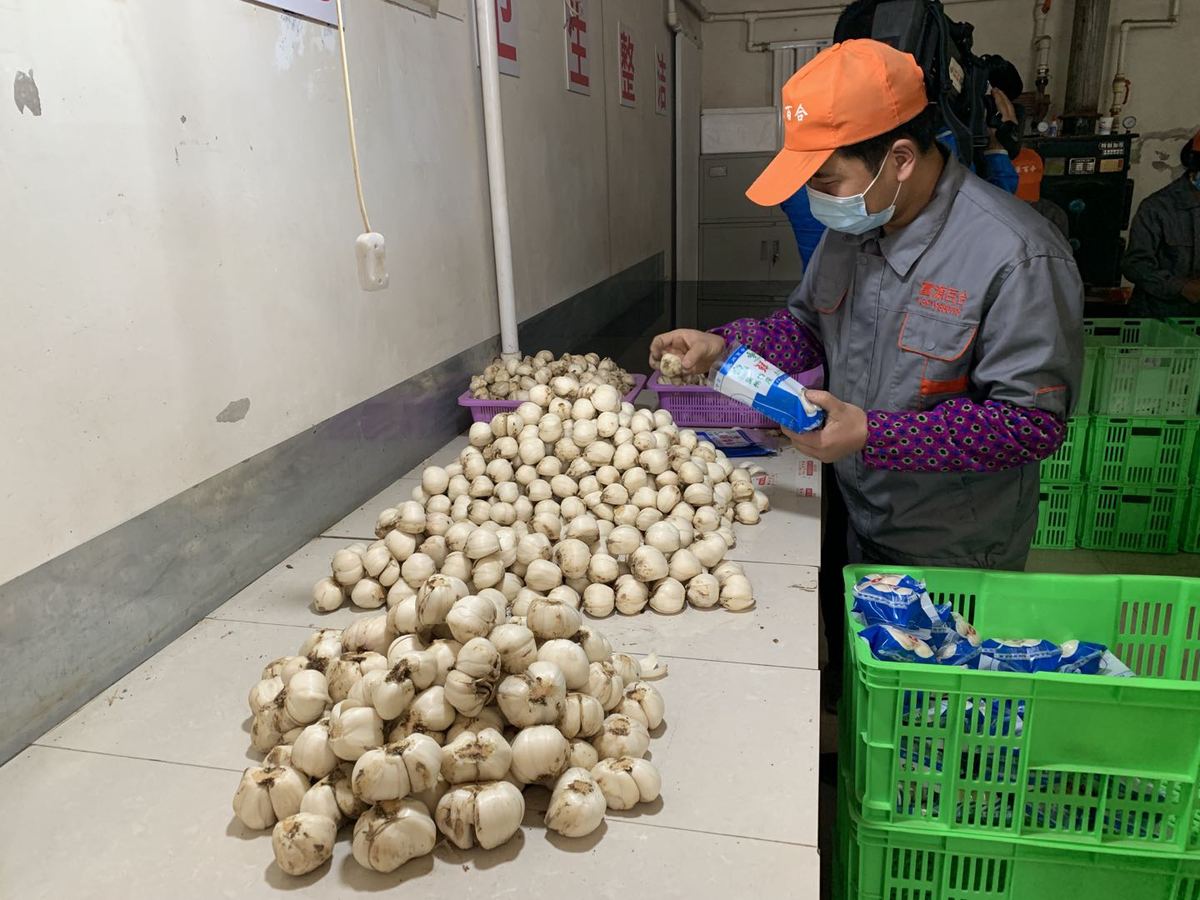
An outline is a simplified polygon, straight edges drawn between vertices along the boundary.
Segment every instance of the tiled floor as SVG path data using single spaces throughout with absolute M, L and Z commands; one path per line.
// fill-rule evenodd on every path
M 313 627 L 346 625 L 362 613 L 347 607 L 323 617 L 308 609 L 310 585 L 326 571 L 332 552 L 353 538 L 371 539 L 377 510 L 407 497 L 417 482 L 405 477 L 247 587 L 181 637 L 0 768 L 0 791 L 7 809 L 23 811 L 0 821 L 0 897 L 189 898 L 353 895 L 391 889 L 411 880 L 413 895 L 487 897 L 516 895 L 618 898 L 643 893 L 664 898 L 817 898 L 817 787 L 819 682 L 816 639 L 819 500 L 799 497 L 798 457 L 790 452 L 766 464 L 775 477 L 770 529 L 739 529 L 741 556 L 755 586 L 759 606 L 749 614 L 689 610 L 677 616 L 613 617 L 596 623 L 620 650 L 662 655 L 671 673 L 659 685 L 667 704 L 667 718 L 649 751 L 665 781 L 662 801 L 628 813 L 610 814 L 604 827 L 587 839 L 566 840 L 543 829 L 544 792 L 531 791 L 521 836 L 495 851 L 463 853 L 442 841 L 432 856 L 410 863 L 389 877 L 365 871 L 349 858 L 348 840 L 340 841 L 332 863 L 301 880 L 284 877 L 273 863 L 269 835 L 247 832 L 231 815 L 230 802 L 242 768 L 252 763 L 246 696 L 265 661 L 295 651 Z M 461 441 L 435 456 L 447 461 Z

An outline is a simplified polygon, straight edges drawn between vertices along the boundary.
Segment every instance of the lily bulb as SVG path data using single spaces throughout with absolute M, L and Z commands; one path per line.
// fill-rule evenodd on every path
M 633 657 L 627 654 L 619 653 L 615 653 L 611 658 L 610 662 L 615 671 L 621 676 L 624 684 L 630 684 L 640 679 L 640 667 L 638 661 Z
M 615 593 L 612 587 L 607 584 L 599 583 L 591 583 L 585 589 L 583 595 L 582 610 L 589 616 L 595 618 L 603 618 L 611 614 L 615 608 Z
M 396 636 L 389 628 L 387 613 L 377 615 L 360 617 L 342 633 L 343 653 L 360 653 L 368 651 L 385 654 L 389 645 Z
M 443 733 L 452 725 L 458 711 L 446 700 L 444 688 L 436 685 L 427 689 L 416 697 L 403 718 L 398 721 L 397 726 L 402 734 L 425 733 Z
M 324 577 L 314 585 L 312 592 L 312 605 L 314 610 L 318 612 L 331 612 L 341 607 L 346 599 L 345 588 L 332 577 Z
M 686 598 L 689 604 L 696 608 L 705 609 L 712 608 L 718 604 L 720 599 L 720 586 L 717 578 L 714 574 L 702 573 L 693 577 L 687 582 L 686 593 Z
M 479 637 L 467 641 L 458 653 L 454 668 L 474 678 L 494 682 L 499 679 L 501 671 L 501 657 L 499 651 L 487 638 Z
M 573 638 L 585 651 L 589 663 L 608 660 L 612 654 L 612 647 L 605 635 L 586 626 L 582 626 Z
M 517 787 L 505 780 L 453 786 L 439 801 L 436 811 L 437 828 L 456 846 L 464 850 L 470 850 L 477 844 L 484 849 L 492 849 L 508 841 L 519 829 L 525 810 L 524 798 Z
M 292 766 L 309 777 L 318 779 L 327 776 L 336 769 L 340 761 L 331 748 L 329 736 L 329 721 L 327 717 L 304 728 L 292 747 L 291 758 Z
M 352 848 L 354 859 L 366 868 L 385 873 L 392 872 L 410 860 L 431 853 L 436 842 L 437 830 L 427 808 L 418 801 L 407 799 L 396 801 L 382 801 L 363 814 L 355 825 Z
M 605 795 L 589 772 L 583 768 L 572 768 L 563 773 L 555 785 L 545 817 L 546 827 L 567 837 L 581 837 L 591 833 L 602 823 L 607 806 Z
M 389 670 L 369 673 L 363 680 L 364 696 L 367 702 L 376 709 L 381 718 L 389 721 L 400 717 L 408 710 L 417 692 L 430 687 L 437 675 L 437 662 L 434 655 L 426 651 L 411 651 L 401 655 Z
M 290 719 L 300 725 L 308 725 L 320 719 L 331 700 L 325 675 L 315 670 L 304 669 L 294 674 L 283 691 L 285 712 Z
M 580 612 L 567 603 L 546 597 L 533 600 L 530 604 L 527 616 L 528 626 L 537 639 L 544 641 L 559 638 L 569 638 L 574 635 L 582 624 Z
M 383 745 L 383 720 L 373 708 L 368 706 L 345 707 L 340 703 L 334 706 L 329 717 L 329 730 L 330 746 L 334 753 L 341 759 L 353 762 L 357 760 L 368 750 Z
M 599 755 L 593 746 L 585 738 L 575 738 L 570 740 L 570 748 L 568 758 L 568 767 L 581 767 L 589 770 L 599 762 Z
M 526 784 L 556 777 L 565 769 L 570 748 L 567 740 L 554 725 L 538 725 L 525 728 L 518 733 L 512 743 L 512 757 L 511 774 L 519 781 Z
M 455 601 L 445 617 L 445 621 L 455 639 L 465 644 L 474 638 L 486 637 L 496 624 L 496 606 L 491 600 L 475 595 L 467 595 Z
M 612 714 L 604 721 L 601 731 L 593 740 L 593 745 L 602 759 L 626 756 L 638 758 L 643 757 L 649 746 L 649 735 L 646 726 L 639 721 L 624 714 Z
M 251 714 L 256 715 L 264 709 L 272 705 L 276 698 L 283 689 L 284 685 L 282 678 L 277 675 L 269 676 L 256 683 L 249 693 L 248 702 Z
M 287 874 L 295 876 L 303 875 L 318 868 L 331 858 L 338 826 L 335 821 L 322 815 L 299 812 L 277 822 L 272 835 L 272 844 L 277 865 Z
M 486 728 L 476 733 L 465 730 L 441 749 L 441 775 L 450 785 L 472 782 L 502 780 L 508 772 L 512 761 L 512 749 L 498 729 Z
M 495 706 L 486 707 L 477 717 L 467 717 L 459 714 L 450 728 L 447 732 L 447 740 L 452 741 L 465 732 L 477 733 L 489 727 L 502 733 L 507 724 Z
M 581 693 L 570 693 L 566 696 L 557 725 L 562 734 L 569 739 L 580 737 L 589 738 L 597 734 L 600 730 L 605 716 L 605 712 L 599 700 L 589 695 Z
M 450 671 L 455 665 L 458 653 L 462 649 L 462 645 L 456 641 L 450 641 L 443 638 L 432 642 L 428 647 L 428 651 L 434 655 L 438 666 L 438 672 L 434 682 L 435 685 L 444 685 Z
M 273 766 L 269 768 L 258 767 L 246 768 L 233 799 L 233 810 L 238 819 L 247 827 L 254 830 L 270 828 L 278 819 L 285 818 L 299 811 L 301 801 L 309 786 L 305 777 L 293 768 L 285 766 Z
M 495 682 L 485 678 L 476 678 L 457 668 L 450 671 L 443 689 L 446 702 L 459 714 L 471 717 L 478 716 L 492 700 L 495 692 Z
M 327 671 L 329 695 L 335 703 L 345 700 L 354 686 L 370 670 L 388 668 L 387 659 L 383 655 L 373 652 L 347 654 L 332 662 Z
M 646 682 L 639 681 L 628 685 L 624 688 L 622 701 L 617 708 L 617 712 L 638 720 L 650 730 L 657 728 L 662 724 L 665 708 L 665 704 L 661 694 L 654 686 Z
M 429 576 L 418 589 L 416 605 L 419 624 L 423 627 L 427 627 L 444 623 L 448 614 L 458 600 L 468 595 L 468 589 L 464 581 L 455 577 L 437 574 Z
M 609 810 L 628 810 L 642 802 L 653 802 L 661 793 L 661 778 L 656 768 L 646 759 L 629 757 L 603 759 L 591 769 L 591 774 L 604 794 Z
M 414 734 L 400 741 L 367 751 L 356 763 L 353 771 L 352 786 L 356 795 L 368 802 L 402 799 L 412 792 L 428 789 L 436 783 L 441 767 L 441 749 L 435 741 L 422 734 Z
M 616 708 L 621 701 L 624 682 L 612 662 L 597 662 L 590 664 L 588 681 L 584 689 L 585 693 L 597 699 L 606 712 Z
M 564 674 L 567 690 L 579 690 L 587 685 L 589 660 L 586 652 L 580 645 L 565 639 L 554 639 L 543 642 L 538 652 L 538 661 L 555 663 Z
M 538 661 L 531 664 L 523 674 L 507 676 L 500 684 L 496 693 L 496 701 L 508 722 L 518 727 L 551 724 L 557 721 L 566 693 L 565 676 L 555 663 Z

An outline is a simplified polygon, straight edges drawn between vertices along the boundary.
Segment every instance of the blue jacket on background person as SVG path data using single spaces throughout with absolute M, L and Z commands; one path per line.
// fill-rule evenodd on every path
M 780 206 L 791 224 L 805 270 L 826 228 L 811 215 L 806 190 L 802 188 Z M 1015 194 L 1018 183 L 1018 175 L 1009 156 L 1002 150 L 990 150 L 985 153 L 985 171 L 981 176 L 988 182 L 1010 194 Z M 957 156 L 957 143 L 952 131 L 946 127 L 936 138 L 953 156 Z

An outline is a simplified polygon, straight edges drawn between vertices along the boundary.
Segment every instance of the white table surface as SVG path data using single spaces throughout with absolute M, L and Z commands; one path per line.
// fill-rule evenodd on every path
M 744 561 L 759 601 L 754 611 L 738 615 L 719 610 L 587 620 L 623 651 L 660 653 L 670 671 L 659 684 L 668 711 L 648 753 L 663 775 L 663 799 L 626 813 L 610 813 L 603 828 L 585 839 L 563 839 L 541 826 L 546 793 L 529 790 L 526 821 L 519 838 L 494 851 L 461 852 L 441 841 L 432 857 L 414 861 L 389 876 L 368 872 L 349 859 L 347 840 L 340 841 L 333 863 L 299 880 L 282 875 L 274 865 L 268 833 L 248 833 L 232 816 L 230 802 L 241 770 L 257 757 L 249 748 L 246 695 L 265 661 L 295 651 L 312 627 L 344 626 L 363 613 L 347 607 L 323 616 L 308 608 L 310 585 L 326 572 L 331 553 L 352 538 L 370 539 L 376 511 L 408 496 L 417 481 L 403 478 L 230 599 L 194 628 L 75 713 L 0 770 L 0 794 L 18 815 L 0 817 L 0 895 L 18 897 L 195 897 L 351 896 L 411 883 L 420 896 L 502 896 L 626 898 L 636 893 L 673 898 L 817 898 L 819 870 L 816 847 L 819 698 L 816 577 L 819 558 L 819 499 L 800 495 L 811 482 L 797 453 L 791 450 L 763 464 L 776 480 L 768 489 L 773 508 L 756 527 L 741 527 L 733 557 Z M 431 459 L 445 463 L 464 443 L 460 437 Z

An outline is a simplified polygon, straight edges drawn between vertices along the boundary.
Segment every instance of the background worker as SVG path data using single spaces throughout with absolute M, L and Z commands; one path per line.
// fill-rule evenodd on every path
M 834 467 L 849 521 L 854 558 L 887 566 L 944 566 L 1023 569 L 1036 526 L 1039 488 L 1038 462 L 1059 449 L 1081 377 L 1083 286 L 1070 250 L 1058 233 L 1028 205 L 982 182 L 936 144 L 936 112 L 926 101 L 924 76 L 912 57 L 873 40 L 851 40 L 827 49 L 796 73 L 783 88 L 783 105 L 797 111 L 785 124 L 785 147 L 747 192 L 760 205 L 775 205 L 806 184 L 813 215 L 830 228 L 786 309 L 764 320 L 742 319 L 708 333 L 683 328 L 657 336 L 651 345 L 652 366 L 668 351 L 679 354 L 688 372 L 705 372 L 732 343 L 745 344 L 792 373 L 825 361 L 830 391 L 809 394 L 828 414 L 820 431 L 790 437 L 800 451 Z M 840 673 L 844 622 L 841 594 L 821 591 L 833 682 Z
M 1130 313 L 1139 316 L 1164 318 L 1195 315 L 1200 303 L 1200 132 L 1181 148 L 1182 175 L 1141 202 L 1131 227 L 1128 245 L 1122 264 L 1123 273 L 1135 286 Z

